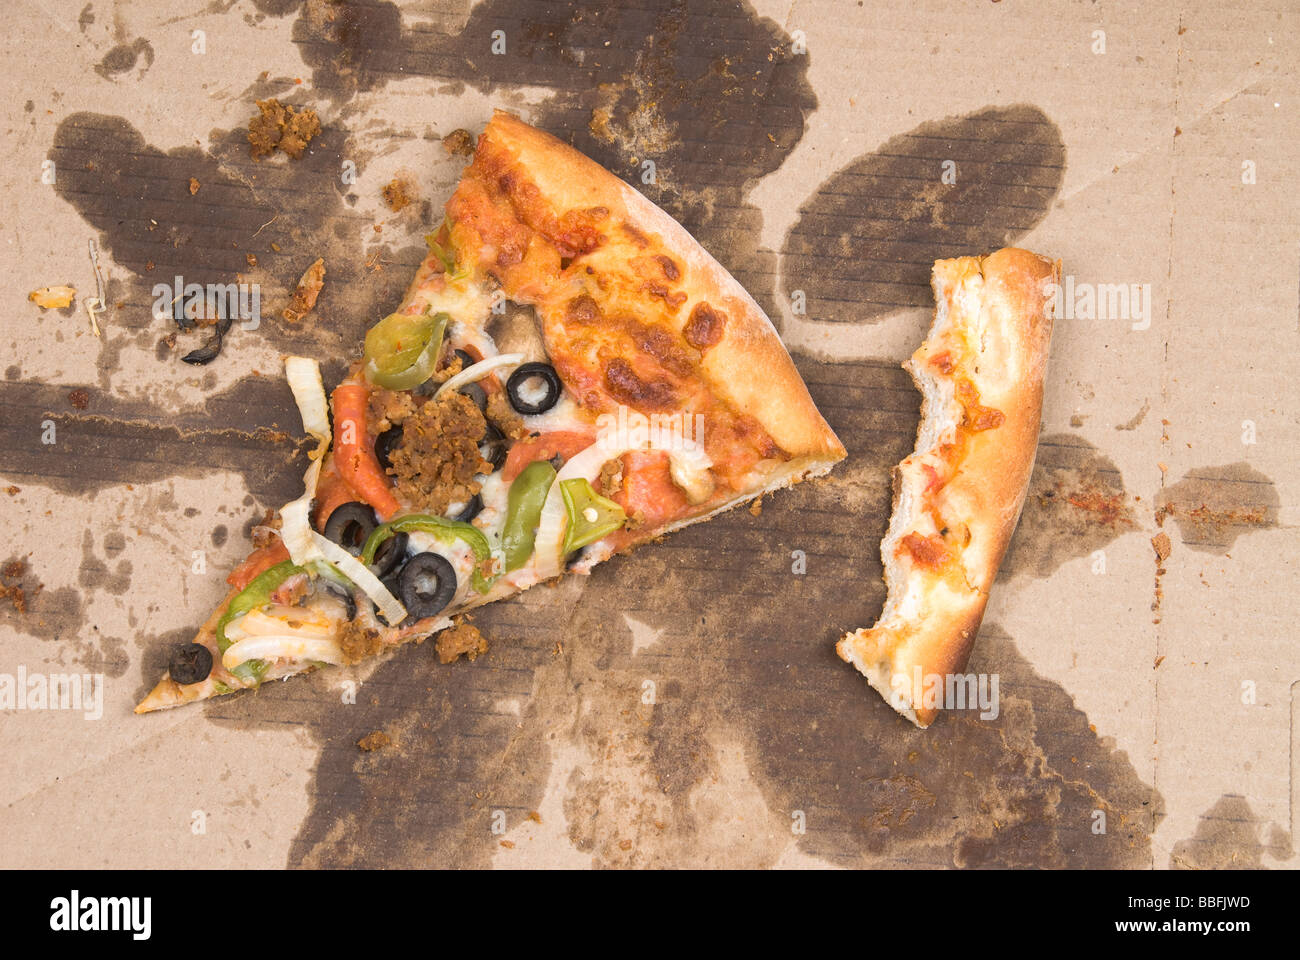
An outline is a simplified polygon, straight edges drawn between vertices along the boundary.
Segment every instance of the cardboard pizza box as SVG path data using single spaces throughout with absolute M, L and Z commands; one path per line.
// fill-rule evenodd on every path
M 155 5 L 49 0 L 14 8 L 5 53 L 0 209 L 5 290 L 0 503 L 8 530 L 0 627 L 0 862 L 8 866 L 1004 866 L 1176 868 L 1295 865 L 1297 655 L 1289 609 L 1300 588 L 1295 531 L 1300 488 L 1296 410 L 1298 166 L 1297 12 L 1283 5 L 1165 10 L 1148 5 L 728 2 L 685 14 L 621 2 L 575 7 L 489 0 L 470 5 L 254 0 L 175 13 Z M 220 598 L 262 512 L 298 495 L 307 446 L 280 364 L 288 352 L 319 357 L 332 384 L 368 326 L 396 305 L 463 165 L 454 132 L 478 133 L 495 106 L 509 109 L 588 153 L 678 217 L 770 314 L 849 457 L 830 474 L 562 582 L 474 614 L 491 648 L 474 663 L 439 664 L 430 644 L 197 706 L 139 718 L 131 709 Z M 885 598 L 878 547 L 889 518 L 891 467 L 912 449 L 921 397 L 899 365 L 929 328 L 931 261 L 1012 244 L 1061 258 L 1065 274 L 1033 484 L 970 663 L 978 698 L 921 731 L 893 712 L 832 649 L 843 631 L 873 623 Z M 212 330 L 179 330 L 167 306 L 188 283 L 228 287 L 260 321 L 235 324 L 208 365 L 181 362 Z M 269 98 L 320 118 L 300 157 L 251 158 L 248 125 Z M 281 316 L 300 275 L 319 257 L 327 275 L 314 311 L 298 322 Z M 69 306 L 41 309 L 27 294 L 63 284 L 77 291 Z M 391 742 L 371 751 L 357 745 L 378 730 Z

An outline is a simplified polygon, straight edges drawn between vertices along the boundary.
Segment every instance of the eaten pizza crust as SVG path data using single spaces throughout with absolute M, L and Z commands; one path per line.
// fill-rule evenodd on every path
M 984 257 L 965 257 L 936 261 L 932 278 L 937 310 L 929 336 L 905 364 L 924 397 L 915 451 L 894 469 L 894 513 L 881 550 L 888 595 L 882 614 L 875 626 L 848 633 L 836 645 L 841 658 L 853 664 L 897 711 L 924 728 L 934 721 L 942 704 L 923 692 L 935 688 L 930 678 L 945 678 L 964 670 L 987 604 L 989 592 L 1020 514 L 1034 462 L 1053 319 L 1051 295 L 1060 277 L 1060 263 L 1020 249 L 1006 248 Z

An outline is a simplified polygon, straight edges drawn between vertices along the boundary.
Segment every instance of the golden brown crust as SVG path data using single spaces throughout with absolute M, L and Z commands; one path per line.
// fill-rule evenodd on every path
M 848 634 L 836 646 L 841 657 L 855 665 L 898 711 L 923 727 L 935 719 L 937 707 L 916 701 L 916 677 L 944 676 L 964 670 L 996 574 L 1019 517 L 1035 456 L 1052 322 L 1048 283 L 1059 281 L 1059 264 L 1025 251 L 1008 247 L 984 258 L 965 257 L 935 262 L 933 278 L 937 307 L 931 334 L 905 365 L 925 395 L 916 451 L 895 468 L 894 518 L 881 549 L 890 596 L 876 626 Z M 948 561 L 929 568 L 906 549 L 909 534 L 947 545 Z
M 738 412 L 753 418 L 789 457 L 833 464 L 845 456 L 844 448 L 822 418 L 770 321 L 741 285 L 671 217 L 617 177 L 570 146 L 498 110 L 480 138 L 479 151 L 495 178 L 488 190 L 505 182 L 511 214 L 577 253 L 578 266 L 540 257 L 533 247 L 504 259 L 519 258 L 531 268 L 527 280 L 516 279 L 503 267 L 508 294 L 537 304 L 540 313 L 556 315 L 582 291 L 591 265 L 598 284 L 603 276 L 624 278 L 644 266 L 635 295 L 643 313 L 664 324 L 684 345 L 692 342 L 690 323 L 701 303 L 725 316 L 725 323 L 710 328 L 697 370 L 710 389 Z M 502 244 L 485 238 L 486 229 L 467 243 L 480 251 L 480 264 L 490 267 L 503 262 Z M 527 177 L 520 183 L 511 170 L 499 175 L 508 156 Z M 453 219 L 470 205 L 462 196 L 448 206 Z M 536 268 L 556 271 L 540 283 L 535 282 Z

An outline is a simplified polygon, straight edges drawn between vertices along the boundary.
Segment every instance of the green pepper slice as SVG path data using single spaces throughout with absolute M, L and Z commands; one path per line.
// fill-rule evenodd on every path
M 573 478 L 561 482 L 560 487 L 568 517 L 568 523 L 563 548 L 564 555 L 597 541 L 622 527 L 627 521 L 625 510 L 615 502 L 596 493 L 588 480 L 584 478 Z
M 450 231 L 450 224 L 445 217 L 443 224 L 436 231 L 426 234 L 424 238 L 427 246 L 438 258 L 442 263 L 446 274 L 456 274 L 456 253 L 449 243 L 445 246 L 438 241 L 437 237 L 444 227 L 448 229 L 448 236 Z
M 427 381 L 435 368 L 450 317 L 445 311 L 429 316 L 427 306 L 424 313 L 415 315 L 398 313 L 391 314 L 371 327 L 365 338 L 365 378 L 373 384 L 391 390 L 409 390 Z
M 507 503 L 507 514 L 502 535 L 502 540 L 507 572 L 525 565 L 533 552 L 537 528 L 545 501 L 556 476 L 556 470 L 549 461 L 540 460 L 532 463 L 521 472 L 510 485 Z
M 271 602 L 271 594 L 290 577 L 308 571 L 289 560 L 285 560 L 269 568 L 250 581 L 243 590 L 232 598 L 225 613 L 219 621 L 216 630 L 216 638 L 219 651 L 224 653 L 232 642 L 225 636 L 225 627 L 238 616 Z M 269 666 L 262 660 L 247 660 L 229 672 L 243 680 L 259 680 Z
M 467 523 L 452 520 L 434 515 L 420 514 L 409 514 L 380 525 L 373 530 L 365 544 L 359 560 L 368 565 L 373 563 L 376 552 L 383 542 L 396 533 L 417 531 L 432 534 L 441 542 L 446 543 L 461 540 L 471 548 L 477 561 L 472 576 L 472 583 L 476 591 L 484 594 L 491 586 L 490 580 L 482 575 L 481 565 L 491 558 L 491 548 L 485 535 L 477 528 Z
M 444 273 L 452 282 L 466 278 L 471 274 L 469 268 L 461 269 L 458 264 L 458 254 L 450 239 L 450 233 L 452 225 L 450 218 L 444 217 L 443 224 L 436 231 L 426 234 L 424 239 L 428 248 L 439 260 L 444 268 Z M 445 245 L 438 240 L 438 236 L 445 229 L 447 233 L 448 240 Z

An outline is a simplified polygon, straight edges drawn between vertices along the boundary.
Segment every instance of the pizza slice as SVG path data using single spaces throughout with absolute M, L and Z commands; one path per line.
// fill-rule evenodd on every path
M 672 218 L 602 167 L 558 140 L 498 111 L 481 137 L 401 307 L 368 330 L 363 353 L 327 400 L 316 361 L 292 356 L 285 368 L 307 431 L 316 438 L 301 497 L 280 509 L 277 523 L 255 528 L 255 550 L 229 577 L 231 590 L 192 642 L 174 650 L 167 674 L 135 710 L 143 713 L 248 688 L 327 664 L 352 663 L 445 629 L 456 615 L 571 571 L 585 574 L 601 560 L 761 495 L 829 470 L 846 452 L 818 412 L 768 318 L 735 280 Z
M 965 257 L 937 261 L 931 275 L 937 310 L 927 339 L 904 365 L 924 395 L 915 451 L 894 469 L 894 512 L 881 549 L 888 598 L 876 626 L 846 634 L 836 645 L 841 658 L 853 664 L 896 710 L 923 728 L 935 720 L 949 676 L 965 670 L 996 574 L 1019 517 L 1035 459 L 1045 375 L 1054 313 L 1050 300 L 1060 275 L 1060 264 L 1021 249 L 1006 248 L 985 257 Z

